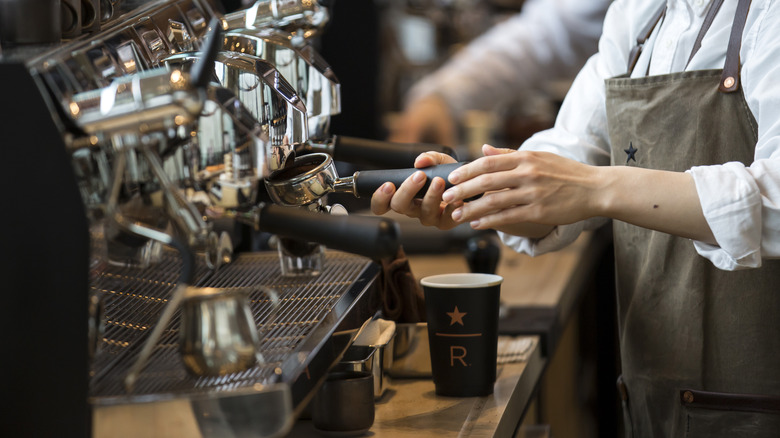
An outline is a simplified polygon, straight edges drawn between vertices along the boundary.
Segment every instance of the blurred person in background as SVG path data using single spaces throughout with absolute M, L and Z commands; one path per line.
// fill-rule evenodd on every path
M 462 124 L 468 111 L 477 110 L 498 113 L 509 104 L 527 98 L 550 85 L 551 81 L 572 79 L 590 56 L 596 52 L 604 16 L 611 0 L 528 0 L 523 3 L 521 11 L 500 23 L 458 51 L 446 64 L 414 85 L 407 94 L 404 111 L 390 127 L 389 140 L 400 142 L 430 142 L 455 147 L 461 140 L 458 135 L 458 126 Z

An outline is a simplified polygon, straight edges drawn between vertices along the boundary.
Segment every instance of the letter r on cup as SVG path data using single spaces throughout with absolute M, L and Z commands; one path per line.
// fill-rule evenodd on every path
M 456 360 L 457 360 L 464 366 L 468 366 L 463 359 L 466 356 L 467 352 L 466 348 L 461 346 L 451 346 L 450 349 L 451 367 L 453 367 Z

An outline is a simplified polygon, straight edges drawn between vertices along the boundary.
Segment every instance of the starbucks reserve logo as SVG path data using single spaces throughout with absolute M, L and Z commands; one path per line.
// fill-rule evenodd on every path
M 467 367 L 471 365 L 465 360 L 468 353 L 466 346 L 460 345 L 451 345 L 449 349 L 450 351 L 450 367 L 460 366 Z M 464 322 L 464 317 L 469 314 L 460 310 L 456 304 L 452 312 L 445 312 L 450 319 L 449 327 L 458 324 L 463 327 L 466 327 L 466 322 Z M 440 337 L 451 338 L 468 338 L 481 337 L 483 333 L 448 333 L 436 332 L 435 335 Z

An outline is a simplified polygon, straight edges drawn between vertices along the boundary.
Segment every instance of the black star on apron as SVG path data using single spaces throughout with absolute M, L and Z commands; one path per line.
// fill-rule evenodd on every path
M 636 163 L 635 154 L 637 151 L 637 149 L 633 147 L 632 143 L 631 141 L 628 149 L 624 149 L 624 151 L 627 155 L 626 162 L 626 164 L 628 164 L 630 160 L 634 160 Z

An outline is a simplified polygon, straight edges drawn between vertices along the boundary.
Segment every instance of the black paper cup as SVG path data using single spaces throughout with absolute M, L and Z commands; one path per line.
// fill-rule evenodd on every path
M 455 273 L 425 277 L 421 281 L 424 290 L 432 371 L 436 394 L 446 396 L 456 396 L 463 397 L 488 395 L 492 393 L 496 377 L 499 301 L 502 276 L 480 273 Z

